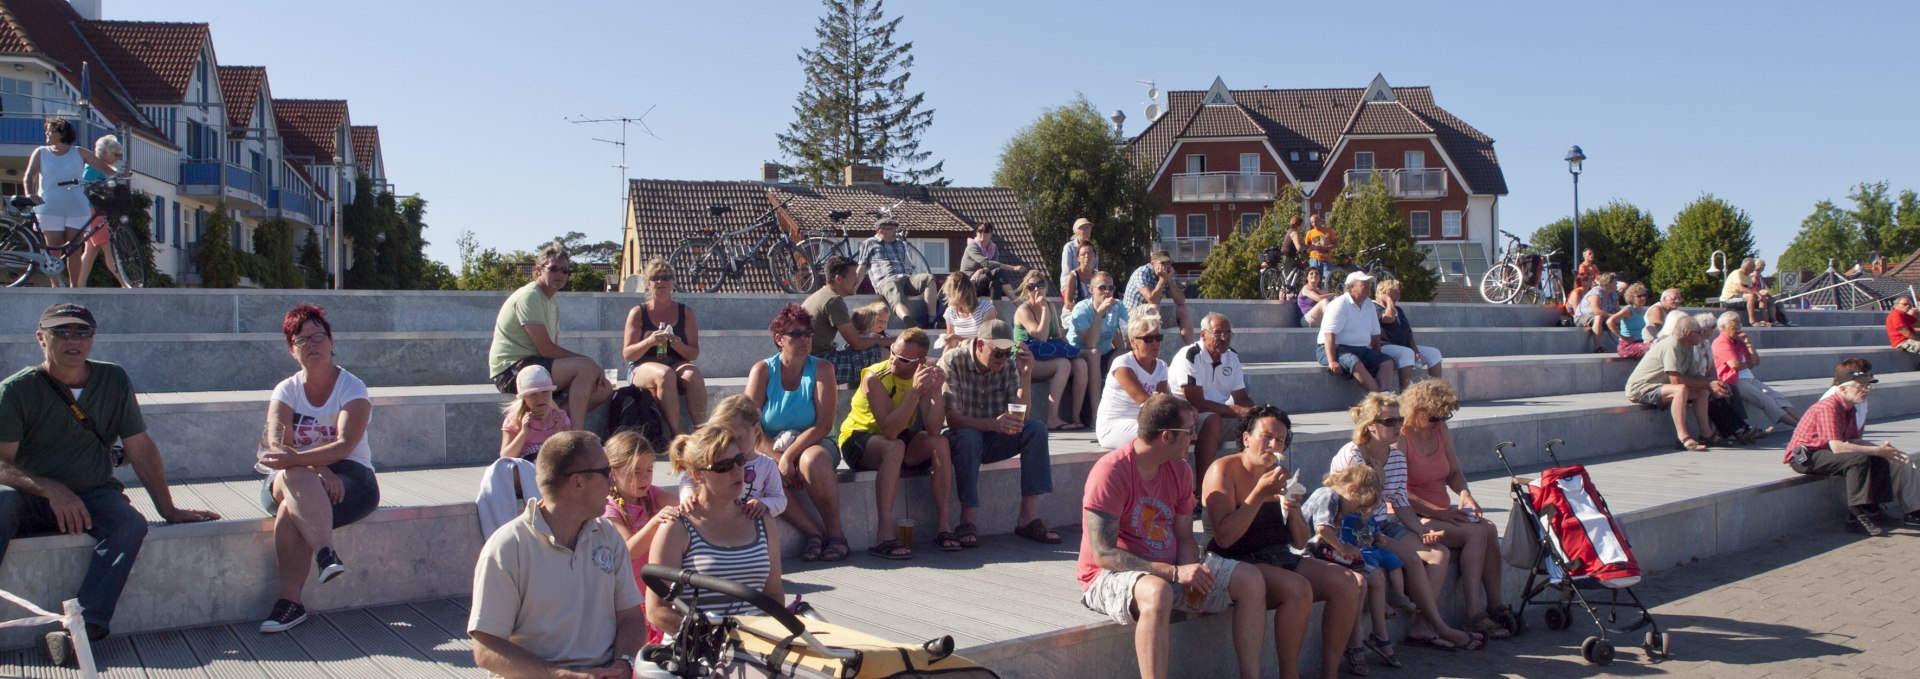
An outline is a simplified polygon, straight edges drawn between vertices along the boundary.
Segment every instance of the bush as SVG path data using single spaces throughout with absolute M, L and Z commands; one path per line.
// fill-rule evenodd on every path
M 1335 253 L 1347 257 L 1354 257 L 1362 250 L 1384 243 L 1388 246 L 1378 254 L 1384 266 L 1402 282 L 1402 298 L 1407 301 L 1431 301 L 1439 278 L 1425 264 L 1426 252 L 1413 243 L 1407 219 L 1388 192 L 1386 182 L 1376 179 L 1335 200 L 1328 221 L 1339 240 Z
M 237 286 L 240 275 L 240 258 L 231 245 L 233 222 L 222 201 L 206 220 L 204 233 L 199 240 L 199 250 L 196 262 L 199 268 L 203 288 L 231 288 Z
M 1652 276 L 1653 289 L 1678 288 L 1685 303 L 1696 304 L 1718 298 L 1723 277 L 1706 273 L 1711 253 L 1717 250 L 1725 252 L 1730 264 L 1737 267 L 1742 258 L 1756 255 L 1751 229 L 1752 220 L 1744 211 L 1710 194 L 1706 194 L 1681 210 L 1676 216 L 1663 245 L 1655 258 Z
M 1267 247 L 1284 243 L 1288 220 L 1302 214 L 1300 194 L 1295 186 L 1287 185 L 1277 200 L 1264 212 L 1258 225 L 1243 234 L 1237 227 L 1218 243 L 1204 263 L 1199 280 L 1200 296 L 1209 299 L 1264 299 L 1260 283 L 1260 251 Z

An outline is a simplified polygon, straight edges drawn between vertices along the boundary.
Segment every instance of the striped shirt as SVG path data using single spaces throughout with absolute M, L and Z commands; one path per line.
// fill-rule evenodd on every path
M 1387 461 L 1380 470 L 1383 476 L 1382 503 L 1376 507 L 1373 518 L 1377 520 L 1397 521 L 1388 507 L 1408 506 L 1408 474 L 1406 461 L 1402 452 L 1397 447 L 1389 449 Z M 1329 474 L 1356 464 L 1370 464 L 1357 444 L 1349 442 L 1338 451 L 1330 463 Z
M 724 547 L 708 542 L 685 516 L 679 518 L 688 531 L 689 541 L 682 559 L 682 567 L 704 575 L 726 579 L 757 590 L 763 588 L 770 571 L 770 557 L 764 521 L 755 520 L 755 539 L 751 543 L 735 547 Z M 726 595 L 712 592 L 688 590 L 689 594 L 683 594 L 681 600 L 706 613 L 717 615 L 734 615 L 752 613 L 759 610 L 749 604 Z
M 980 325 L 985 322 L 987 314 L 992 313 L 995 308 L 992 302 L 983 300 L 977 303 L 974 312 L 967 314 L 961 311 L 956 307 L 950 305 L 943 315 L 947 322 L 947 332 L 963 339 L 972 339 L 977 337 Z

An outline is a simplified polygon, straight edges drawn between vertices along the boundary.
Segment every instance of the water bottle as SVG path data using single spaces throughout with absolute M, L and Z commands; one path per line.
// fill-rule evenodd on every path
M 667 356 L 669 349 L 669 342 L 663 342 L 656 346 L 656 355 L 663 358 Z M 657 329 L 660 332 L 667 332 L 670 328 L 669 324 L 662 322 L 658 324 Z

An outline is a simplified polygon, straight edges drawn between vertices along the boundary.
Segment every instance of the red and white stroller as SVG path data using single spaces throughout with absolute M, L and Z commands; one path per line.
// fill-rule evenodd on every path
M 1629 634 L 1648 626 L 1643 645 L 1650 659 L 1665 659 L 1669 654 L 1668 640 L 1632 588 L 1642 577 L 1626 534 L 1582 465 L 1560 466 L 1554 448 L 1566 442 L 1556 438 L 1545 445 L 1546 458 L 1555 466 L 1542 472 L 1537 479 L 1524 482 L 1514 475 L 1503 450 L 1515 444 L 1502 441 L 1494 450 L 1509 474 L 1516 518 L 1509 521 L 1506 550 L 1507 563 L 1530 571 L 1517 615 L 1523 622 L 1526 606 L 1537 603 L 1547 607 L 1544 618 L 1548 629 L 1563 630 L 1572 624 L 1572 606 L 1577 603 L 1590 615 L 1599 631 L 1581 644 L 1581 656 L 1594 665 L 1608 665 L 1614 657 L 1614 646 L 1607 633 Z M 1637 608 L 1640 616 L 1625 627 L 1608 628 L 1619 620 L 1617 612 L 1609 610 L 1603 623 L 1597 608 Z M 1588 592 L 1607 591 L 1608 601 L 1588 598 Z M 1549 589 L 1555 590 L 1558 600 L 1541 597 Z

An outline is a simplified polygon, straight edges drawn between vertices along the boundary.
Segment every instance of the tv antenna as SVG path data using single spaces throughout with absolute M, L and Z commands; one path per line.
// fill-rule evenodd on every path
M 620 153 L 620 162 L 612 167 L 619 169 L 621 173 L 621 186 L 623 201 L 630 200 L 630 190 L 628 186 L 628 174 L 629 166 L 627 162 L 628 131 L 631 126 L 637 125 L 649 136 L 657 140 L 661 139 L 645 124 L 645 117 L 653 111 L 657 105 L 648 109 L 638 117 L 618 116 L 610 116 L 594 118 L 578 115 L 564 118 L 569 122 L 576 124 L 601 124 L 616 123 L 621 126 L 618 140 L 594 137 L 593 140 L 619 147 Z M 627 217 L 623 213 L 622 218 L 623 225 Z

